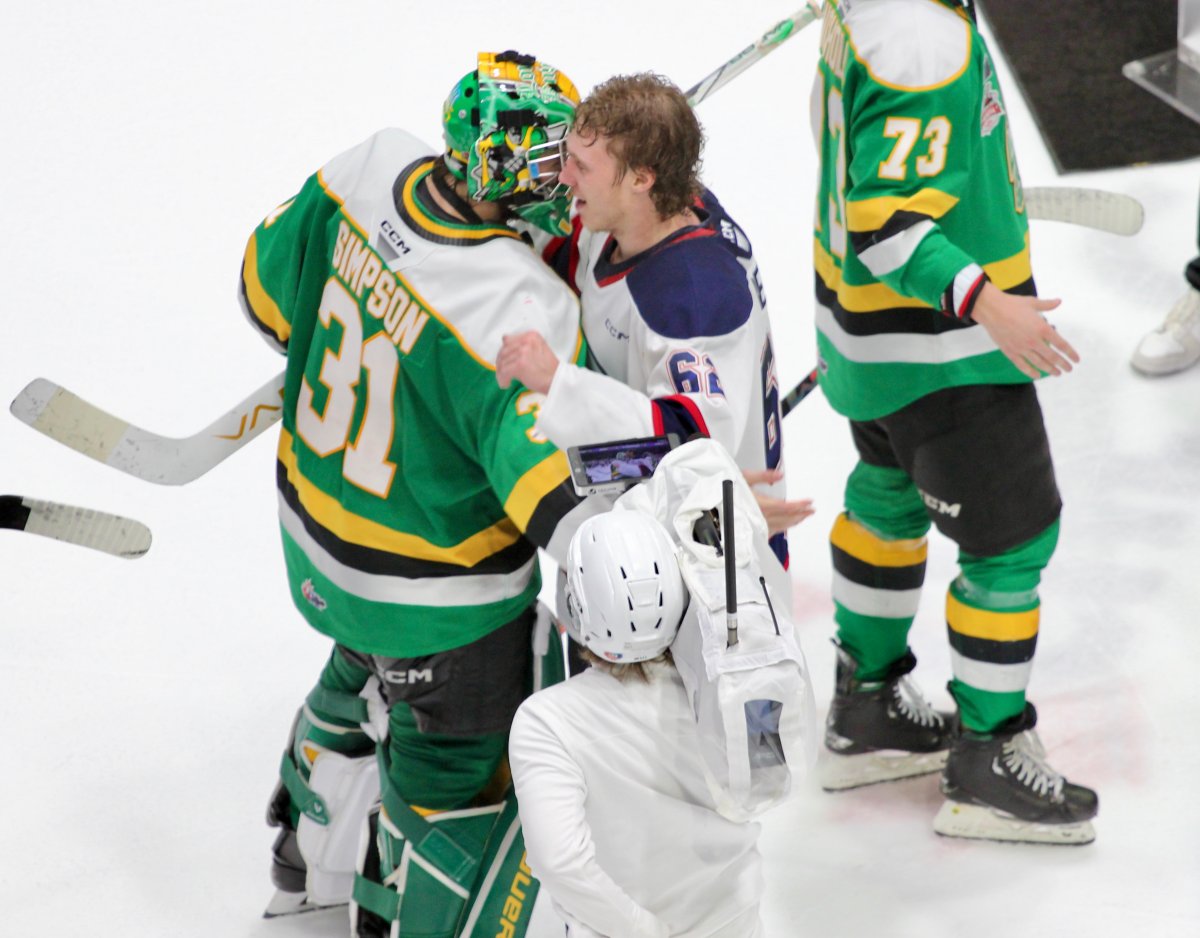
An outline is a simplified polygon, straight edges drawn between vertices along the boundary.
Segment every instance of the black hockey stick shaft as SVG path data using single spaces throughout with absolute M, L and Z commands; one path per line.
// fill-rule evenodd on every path
M 20 496 L 4 495 L 0 497 L 0 528 L 23 531 L 28 521 L 30 514 L 30 509 L 24 504 L 24 500 Z
M 785 417 L 818 386 L 818 373 L 816 368 L 813 368 L 806 377 L 787 393 L 781 402 L 781 414 Z

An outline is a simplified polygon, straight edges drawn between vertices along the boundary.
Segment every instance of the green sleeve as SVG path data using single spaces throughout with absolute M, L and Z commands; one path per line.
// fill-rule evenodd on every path
M 847 136 L 853 147 L 847 170 L 847 215 L 849 234 L 860 258 L 872 247 L 919 225 L 929 228 L 905 261 L 893 269 L 873 272 L 877 278 L 901 294 L 922 300 L 935 308 L 941 307 L 943 294 L 958 273 L 976 261 L 947 237 L 937 221 L 955 208 L 966 189 L 973 167 L 970 140 L 974 104 L 969 82 L 961 76 L 948 85 L 925 91 L 899 90 L 873 82 L 857 100 L 861 102 L 847 118 Z
M 312 258 L 327 267 L 330 247 L 327 243 L 327 223 L 339 206 L 326 192 L 315 173 L 307 180 L 299 193 L 270 213 L 253 232 L 246 247 L 242 268 L 241 293 L 244 308 L 252 323 L 271 341 L 282 349 L 286 349 L 308 260 Z

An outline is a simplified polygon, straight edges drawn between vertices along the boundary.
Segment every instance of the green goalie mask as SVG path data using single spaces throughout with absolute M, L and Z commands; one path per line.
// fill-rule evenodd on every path
M 564 138 L 572 123 L 580 95 L 569 78 L 549 64 L 509 50 L 501 53 L 479 53 L 476 70 L 466 74 L 452 89 L 443 108 L 443 131 L 447 149 L 444 162 L 455 177 L 467 182 L 469 198 L 482 201 L 507 201 L 515 213 L 551 234 L 569 234 L 567 189 L 558 180 L 563 161 Z

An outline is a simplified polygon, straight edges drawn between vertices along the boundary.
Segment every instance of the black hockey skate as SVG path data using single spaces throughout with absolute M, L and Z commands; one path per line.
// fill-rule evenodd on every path
M 953 742 L 940 787 L 947 800 L 934 820 L 934 831 L 945 836 L 1033 843 L 1087 844 L 1096 838 L 1090 821 L 1099 810 L 1096 791 L 1067 781 L 1046 763 L 1044 750 L 1034 730 L 1037 710 L 1029 703 L 1023 712 L 988 735 L 961 729 Z
M 908 676 L 917 663 L 910 649 L 892 666 L 881 680 L 866 682 L 854 679 L 857 661 L 838 644 L 835 693 L 826 722 L 825 748 L 819 767 L 821 786 L 828 791 L 841 790 L 935 772 L 944 766 L 953 731 L 951 715 L 935 711 Z

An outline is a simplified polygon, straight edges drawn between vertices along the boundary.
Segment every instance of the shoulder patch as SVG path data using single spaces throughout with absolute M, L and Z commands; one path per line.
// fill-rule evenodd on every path
M 845 22 L 855 54 L 876 81 L 901 90 L 928 90 L 947 83 L 962 73 L 967 67 L 972 49 L 971 28 L 966 20 L 934 0 L 871 0 L 871 2 L 852 5 L 846 14 Z
M 633 299 L 646 325 L 660 335 L 671 339 L 724 335 L 735 330 L 747 321 L 754 308 L 746 273 L 723 238 L 710 236 L 685 240 L 647 258 L 630 272 L 626 281 Z

